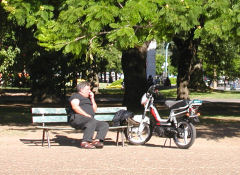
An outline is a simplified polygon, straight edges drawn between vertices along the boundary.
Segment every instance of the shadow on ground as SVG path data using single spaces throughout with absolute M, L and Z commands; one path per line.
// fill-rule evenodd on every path
M 67 146 L 80 147 L 80 144 L 82 139 L 78 139 L 69 137 L 65 135 L 59 134 L 53 136 L 53 134 L 50 135 L 55 138 L 50 139 L 50 142 L 51 146 L 55 147 L 56 146 Z M 40 139 L 20 139 L 21 142 L 29 146 L 42 146 L 42 140 Z M 104 145 L 107 146 L 115 146 L 116 144 L 116 142 L 110 138 L 107 137 L 105 140 Z M 46 140 L 45 140 L 43 145 L 44 147 L 48 147 L 48 144 Z M 120 141 L 119 144 L 120 147 L 122 145 Z
M 198 125 L 197 126 L 197 137 L 209 139 L 207 140 L 217 140 L 222 139 L 227 137 L 229 138 L 236 137 L 240 137 L 240 121 L 238 120 L 230 120 L 218 119 L 204 118 L 199 121 L 202 122 Z

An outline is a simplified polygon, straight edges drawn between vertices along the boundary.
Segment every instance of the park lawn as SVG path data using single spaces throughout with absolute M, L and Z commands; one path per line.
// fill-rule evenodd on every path
M 200 99 L 206 101 L 203 104 L 199 109 L 199 110 L 201 114 L 200 118 L 202 123 L 221 122 L 225 122 L 225 120 L 227 120 L 236 121 L 236 120 L 240 121 L 240 103 L 230 103 L 226 102 L 227 100 L 240 99 L 240 92 L 238 91 L 228 91 L 210 90 L 212 91 L 202 92 L 198 92 L 190 91 L 190 99 Z M 178 89 L 174 88 L 172 89 L 168 89 L 160 90 L 160 94 L 162 94 L 167 100 L 167 98 L 171 98 L 175 99 L 177 96 L 177 90 Z M 210 100 L 213 99 L 218 101 L 220 102 L 211 103 L 206 100 Z
M 240 99 L 240 92 L 238 91 L 226 91 L 214 90 L 210 90 L 212 91 L 202 92 L 190 91 L 190 99 Z M 177 89 L 175 88 L 171 89 L 168 89 L 160 90 L 160 93 L 166 97 L 164 98 L 176 98 L 177 96 Z

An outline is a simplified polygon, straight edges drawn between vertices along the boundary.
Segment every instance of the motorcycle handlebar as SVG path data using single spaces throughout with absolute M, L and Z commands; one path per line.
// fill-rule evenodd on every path
M 156 94 L 156 91 L 158 86 L 157 85 L 153 85 L 151 86 L 150 86 L 147 92 L 148 93 L 152 94 Z

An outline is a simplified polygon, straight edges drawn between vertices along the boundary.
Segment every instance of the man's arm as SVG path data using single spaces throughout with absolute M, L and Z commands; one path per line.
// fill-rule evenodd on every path
M 81 100 L 76 99 L 72 99 L 74 100 L 71 100 L 70 105 L 71 103 L 72 108 L 76 113 L 84 116 L 92 118 L 91 117 L 91 115 L 90 115 L 83 110 L 82 109 L 79 105 L 80 101 Z
M 92 103 L 93 111 L 96 112 L 97 110 L 97 105 L 94 98 L 94 93 L 92 92 L 91 91 L 89 96 Z

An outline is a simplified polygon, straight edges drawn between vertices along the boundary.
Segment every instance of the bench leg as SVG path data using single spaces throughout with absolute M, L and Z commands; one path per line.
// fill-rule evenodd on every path
M 121 132 L 121 138 L 122 146 L 124 146 L 125 145 L 124 140 L 124 128 L 120 129 L 122 130 L 117 130 L 117 134 L 116 141 L 117 146 L 118 146 L 119 140 L 119 132 Z
M 124 129 L 121 129 L 121 133 L 122 141 L 122 147 L 124 147 Z
M 50 142 L 49 134 L 48 129 L 43 129 L 42 143 L 42 146 L 44 146 L 45 138 L 45 133 L 46 135 L 49 149 L 51 147 Z
M 48 148 L 50 148 L 51 147 L 50 142 L 49 133 L 47 128 L 46 130 L 47 140 L 48 144 Z
M 45 134 L 45 129 L 43 129 L 42 144 L 42 148 L 44 146 Z
M 117 130 L 117 134 L 116 141 L 117 147 L 118 145 L 119 139 L 118 141 L 119 137 L 119 130 Z

